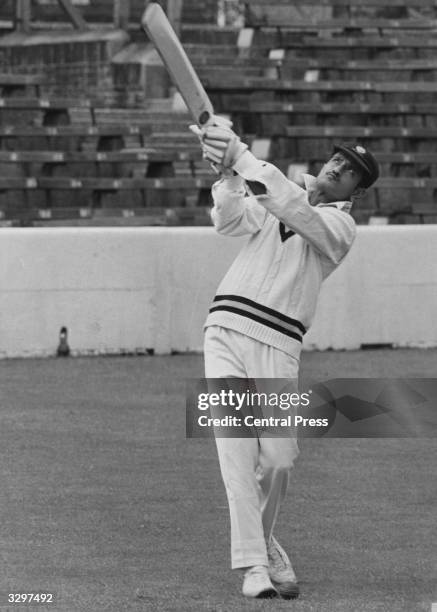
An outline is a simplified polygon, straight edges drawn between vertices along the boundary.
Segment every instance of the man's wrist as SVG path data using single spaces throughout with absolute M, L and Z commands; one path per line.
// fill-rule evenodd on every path
M 223 174 L 222 177 L 224 182 L 227 189 L 233 190 L 237 190 L 244 185 L 244 179 L 234 171 L 232 169 L 232 173 Z
M 238 173 L 239 175 L 244 176 L 246 172 L 250 171 L 253 167 L 253 163 L 261 163 L 248 149 L 241 154 L 232 166 L 232 169 Z

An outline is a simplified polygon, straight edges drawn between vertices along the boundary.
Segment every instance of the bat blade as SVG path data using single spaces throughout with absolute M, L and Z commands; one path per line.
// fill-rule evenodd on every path
M 178 89 L 197 125 L 204 126 L 210 122 L 214 113 L 212 104 L 203 86 L 177 36 L 161 6 L 157 3 L 150 3 L 142 15 L 142 26 L 158 51 L 172 79 Z

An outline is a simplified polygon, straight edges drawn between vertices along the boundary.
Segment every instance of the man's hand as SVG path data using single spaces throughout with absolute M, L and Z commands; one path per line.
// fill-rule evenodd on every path
M 224 118 L 213 115 L 213 123 L 203 128 L 190 124 L 189 128 L 199 139 L 202 149 L 204 159 L 210 162 L 214 170 L 227 175 L 233 174 L 231 168 L 240 156 L 249 147 L 242 143 L 240 139 L 231 128 L 232 122 Z
M 202 150 L 203 158 L 207 160 L 206 154 L 204 150 L 204 144 L 202 138 L 204 134 L 205 128 L 201 129 L 195 124 L 189 126 L 190 131 L 198 137 Z M 232 122 L 224 117 L 221 117 L 217 115 L 213 115 L 212 119 L 213 125 L 218 126 L 227 127 L 232 128 Z M 216 174 L 222 174 L 227 175 L 232 174 L 232 171 L 228 171 L 218 164 L 209 160 L 211 167 Z
M 202 146 L 204 157 L 209 161 L 219 165 L 226 169 L 231 169 L 239 158 L 248 148 L 246 144 L 242 143 L 238 135 L 228 126 L 220 126 L 212 125 L 207 127 L 203 130 L 202 139 Z
M 226 128 L 232 128 L 233 124 L 229 119 L 217 115 L 213 115 L 210 122 L 207 124 L 210 125 Z M 202 139 L 206 131 L 207 127 L 200 128 L 195 124 L 191 124 L 193 125 L 189 125 L 189 129 L 198 137 L 201 145 L 203 145 Z

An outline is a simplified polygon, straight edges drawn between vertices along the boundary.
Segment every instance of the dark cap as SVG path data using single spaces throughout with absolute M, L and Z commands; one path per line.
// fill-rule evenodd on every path
M 366 188 L 370 187 L 379 177 L 379 168 L 378 163 L 373 155 L 366 148 L 359 144 L 347 145 L 349 144 L 342 143 L 342 144 L 334 146 L 334 152 L 341 152 L 346 158 L 357 166 L 364 174 L 362 181 L 360 182 L 360 186 Z

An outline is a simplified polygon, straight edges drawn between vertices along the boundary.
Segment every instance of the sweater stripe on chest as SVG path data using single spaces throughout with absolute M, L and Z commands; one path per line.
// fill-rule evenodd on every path
M 302 342 L 302 337 L 306 330 L 302 323 L 268 307 L 262 305 L 250 299 L 234 295 L 217 295 L 209 311 L 211 313 L 218 311 L 225 311 L 240 315 L 258 322 L 297 340 Z

